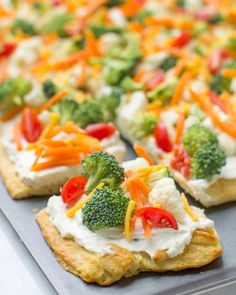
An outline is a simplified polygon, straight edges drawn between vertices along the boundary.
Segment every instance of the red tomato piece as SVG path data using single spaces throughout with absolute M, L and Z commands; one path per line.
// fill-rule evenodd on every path
M 172 149 L 172 145 L 168 132 L 167 128 L 164 123 L 159 123 L 154 130 L 154 134 L 155 140 L 157 147 L 161 148 L 162 150 L 166 152 L 170 152 Z
M 11 55 L 15 49 L 16 49 L 17 45 L 13 43 L 5 43 L 0 50 L 0 58 L 3 57 L 7 57 Z
M 101 140 L 105 138 L 109 137 L 115 133 L 116 129 L 113 124 L 109 123 L 97 123 L 93 124 L 89 124 L 85 129 L 86 133 L 90 136 L 97 138 L 99 140 Z
M 141 217 L 145 219 L 152 225 L 159 228 L 172 228 L 176 230 L 178 229 L 178 225 L 175 219 L 170 213 L 165 210 L 160 208 L 149 207 L 146 207 L 139 209 L 136 211 L 136 215 L 137 217 Z
M 85 192 L 85 186 L 87 182 L 87 179 L 82 176 L 76 176 L 78 177 L 74 177 L 67 181 L 64 185 L 61 192 L 61 196 L 64 203 L 68 206 L 73 206 L 81 197 Z
M 226 113 L 227 112 L 226 109 L 225 103 L 223 102 L 217 94 L 216 92 L 210 90 L 208 93 L 209 97 L 212 102 L 213 103 L 219 107 L 222 111 Z
M 208 21 L 212 20 L 213 16 L 214 18 L 215 12 L 213 11 L 206 10 L 204 11 L 203 9 L 202 11 L 198 11 L 194 14 L 195 18 L 199 20 Z
M 165 77 L 165 74 L 163 70 L 159 69 L 155 71 L 155 72 L 149 81 L 148 81 L 146 86 L 148 91 L 152 90 L 164 81 Z
M 172 44 L 174 47 L 181 48 L 187 44 L 191 40 L 191 36 L 189 32 L 185 31 L 184 31 L 180 33 L 180 35 L 175 38 Z
M 210 55 L 208 63 L 208 68 L 211 73 L 214 74 L 218 71 L 226 59 L 230 57 L 229 56 L 228 51 L 224 48 L 222 48 L 215 51 Z
M 21 125 L 21 130 L 24 137 L 27 141 L 31 143 L 36 142 L 39 138 L 42 132 L 42 125 L 36 114 L 33 110 L 29 108 L 25 108 L 22 114 Z
M 189 177 L 190 174 L 191 162 L 190 158 L 184 148 L 180 145 L 175 145 L 173 148 L 173 157 L 170 163 L 170 165 L 174 170 L 178 171 L 186 177 Z

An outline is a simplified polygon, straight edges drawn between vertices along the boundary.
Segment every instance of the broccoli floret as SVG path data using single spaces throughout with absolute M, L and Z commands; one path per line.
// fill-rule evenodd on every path
M 142 10 L 136 14 L 135 15 L 133 18 L 135 21 L 138 21 L 142 23 L 146 18 L 152 16 L 153 14 L 154 13 L 150 10 L 145 10 L 147 9 L 143 10 Z
M 221 22 L 223 19 L 222 13 L 221 15 L 219 12 L 215 13 L 214 15 L 209 21 L 210 24 L 215 24 Z
M 198 104 L 193 103 L 190 108 L 189 115 L 194 117 L 194 118 L 196 121 L 196 123 L 200 123 L 206 118 L 206 114 L 202 111 Z
M 71 99 L 66 98 L 66 99 L 61 100 L 61 101 L 52 107 L 52 111 L 58 113 L 60 116 L 60 123 L 63 124 L 69 121 L 74 121 L 75 111 L 76 111 L 78 107 L 78 103 Z
M 113 121 L 116 115 L 116 109 L 117 109 L 119 105 L 121 100 L 121 96 L 123 93 L 123 91 L 119 88 L 113 88 L 110 94 L 105 96 L 100 97 L 98 100 L 98 102 L 102 110 L 105 120 L 106 121 Z
M 27 80 L 21 77 L 16 77 L 18 78 L 13 78 L 6 81 L 0 84 L 0 111 L 4 113 L 10 111 L 16 107 L 23 105 L 24 102 L 23 99 L 26 94 L 30 92 L 31 88 L 31 83 Z
M 108 26 L 101 24 L 91 24 L 90 23 L 89 28 L 95 36 L 96 37 L 98 38 L 107 33 L 112 33 L 121 34 L 123 30 L 121 28 L 113 26 Z
M 57 93 L 58 89 L 56 85 L 50 80 L 46 80 L 43 82 L 42 89 L 43 87 L 43 92 L 46 98 L 49 98 L 53 96 Z
M 141 90 L 143 90 L 143 86 L 139 83 L 136 83 L 131 77 L 127 76 L 122 80 L 122 81 L 120 85 L 121 88 L 126 92 L 131 92 Z
M 157 119 L 154 115 L 150 114 L 143 114 L 139 116 L 138 116 L 132 121 L 130 125 L 131 133 L 133 135 L 134 139 L 139 140 L 151 134 L 153 134 L 153 132 L 157 124 Z
M 101 122 L 105 122 L 106 120 L 104 115 L 102 109 L 101 105 L 100 105 L 98 100 L 87 100 L 78 106 L 74 114 L 74 118 L 75 122 L 76 123 L 80 125 L 80 127 L 84 128 L 88 125 L 94 123 Z
M 43 33 L 48 34 L 55 32 L 62 38 L 63 38 L 67 37 L 67 33 L 65 27 L 69 22 L 73 20 L 73 16 L 71 14 L 65 13 L 64 14 L 60 14 L 53 17 L 49 22 L 44 25 L 42 29 Z
M 186 1 L 184 0 L 177 0 L 176 5 L 177 7 L 181 7 L 181 8 L 185 7 L 186 3 Z
M 231 37 L 227 42 L 226 46 L 229 50 L 236 51 L 236 37 Z
M 211 131 L 211 130 L 204 126 L 197 124 L 190 126 L 185 132 L 184 132 L 182 140 L 184 146 L 190 156 L 192 156 L 204 145 L 209 143 L 210 144 L 217 144 L 218 142 L 217 138 Z
M 175 89 L 177 84 L 177 80 L 174 78 L 172 79 L 171 79 L 166 82 L 162 83 L 157 87 L 152 90 L 148 95 L 148 96 L 150 99 L 155 101 L 158 100 L 164 105 L 168 104 L 173 95 Z
M 117 59 L 107 58 L 104 63 L 105 67 L 104 68 L 104 78 L 107 84 L 110 85 L 114 85 L 112 86 L 118 85 L 124 76 L 126 76 L 130 71 L 133 66 L 133 62 L 131 60 L 127 59 L 128 60 L 121 59 Z
M 177 58 L 174 56 L 169 56 L 165 58 L 160 65 L 159 68 L 166 72 L 167 71 L 176 65 L 177 61 Z
M 124 181 L 124 170 L 119 164 L 115 157 L 109 154 L 102 152 L 95 152 L 85 158 L 82 162 L 82 173 L 88 180 L 85 189 L 89 192 L 95 188 L 98 184 L 102 182 L 113 190 L 117 189 L 120 184 Z
M 97 189 L 94 193 L 93 197 L 88 201 L 82 209 L 83 219 L 83 224 L 87 227 L 92 231 L 100 230 L 101 229 L 108 228 L 123 227 L 126 213 L 129 202 L 129 199 L 125 195 L 123 189 L 118 189 L 117 191 L 113 191 L 106 187 L 101 189 Z
M 224 90 L 225 91 L 229 91 L 230 89 L 230 87 L 231 79 L 226 77 L 221 76 L 219 73 L 216 73 L 213 78 L 210 84 L 210 88 L 218 94 L 222 94 Z
M 31 23 L 22 19 L 16 19 L 12 26 L 11 30 L 13 34 L 17 33 L 17 31 L 19 31 L 23 32 L 23 33 L 28 35 L 33 36 L 37 34 L 37 31 L 34 25 Z
M 226 156 L 224 152 L 219 146 L 220 145 L 216 144 L 209 143 L 207 144 L 202 146 L 194 155 L 192 159 L 191 165 L 191 169 L 195 178 L 198 179 L 205 179 L 210 180 L 215 175 L 219 174 L 221 170 L 221 169 L 226 163 Z
M 106 4 L 107 7 L 111 7 L 120 5 L 124 3 L 126 1 L 124 0 L 108 0 Z

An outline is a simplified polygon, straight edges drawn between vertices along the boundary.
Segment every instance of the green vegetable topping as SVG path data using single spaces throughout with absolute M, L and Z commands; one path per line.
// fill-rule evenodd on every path
M 185 8 L 186 3 L 185 2 L 187 1 L 183 0 L 177 0 L 176 6 L 179 7 L 183 8 L 184 6 Z
M 99 100 L 87 100 L 78 106 L 78 107 L 75 112 L 74 117 L 75 123 L 79 124 L 81 126 L 80 127 L 84 128 L 88 125 L 94 123 L 100 122 L 104 122 L 106 121 L 103 113 L 102 108 L 98 101 Z
M 18 78 L 13 78 L 6 81 L 0 84 L 0 111 L 4 113 L 12 110 L 16 107 L 23 105 L 24 101 L 23 100 L 24 96 L 30 92 L 31 88 L 31 83 L 27 80 L 21 77 L 16 77 Z
M 229 50 L 236 51 L 236 38 L 235 37 L 231 37 L 228 41 L 226 45 L 226 46 Z
M 62 38 L 67 37 L 67 33 L 65 27 L 69 22 L 73 20 L 73 16 L 71 14 L 65 13 L 64 14 L 60 14 L 53 17 L 49 22 L 44 25 L 42 29 L 43 33 L 48 34 L 55 32 Z
M 66 98 L 66 99 L 61 100 L 61 101 L 52 107 L 52 111 L 58 113 L 60 116 L 60 123 L 63 124 L 69 121 L 74 121 L 75 113 L 78 107 L 78 102 L 77 104 L 74 100 Z
M 166 72 L 167 71 L 176 65 L 177 61 L 177 58 L 174 56 L 169 56 L 165 58 L 159 67 L 161 69 Z
M 50 79 L 44 81 L 42 86 L 43 90 L 43 92 L 46 98 L 49 98 L 53 96 L 58 92 L 58 88 L 57 87 Z
M 91 24 L 90 23 L 89 28 L 95 36 L 96 37 L 98 38 L 107 33 L 112 33 L 121 34 L 123 30 L 121 28 L 113 26 L 106 26 L 102 24 L 98 25 L 99 24 Z
M 161 101 L 163 105 L 164 105 L 168 104 L 173 95 L 175 89 L 177 84 L 177 80 L 174 78 L 172 79 L 170 79 L 167 81 L 154 88 L 148 95 L 148 97 L 152 100 L 156 101 L 157 100 Z
M 122 80 L 122 81 L 120 85 L 121 88 L 126 92 L 131 92 L 139 90 L 142 90 L 143 88 L 143 87 L 140 83 L 136 83 L 131 77 L 127 76 Z
M 135 139 L 139 140 L 151 134 L 153 134 L 153 132 L 157 124 L 157 119 L 154 115 L 150 114 L 143 114 L 134 118 L 130 125 L 131 133 Z
M 19 31 L 23 32 L 24 34 L 32 36 L 37 35 L 37 31 L 34 25 L 31 23 L 22 19 L 16 19 L 12 26 L 11 30 L 13 34 L 15 34 Z
M 152 16 L 153 14 L 151 10 L 142 10 L 136 14 L 134 14 L 136 15 L 132 18 L 137 21 L 142 22 L 148 17 Z
M 210 180 L 214 176 L 220 173 L 221 169 L 226 163 L 226 156 L 224 152 L 219 146 L 220 145 L 216 144 L 209 143 L 207 144 L 202 146 L 194 155 L 192 159 L 191 166 L 192 171 L 195 178 L 198 179 L 205 179 Z
M 82 173 L 88 180 L 85 189 L 89 192 L 93 190 L 99 183 L 103 183 L 108 186 L 113 190 L 117 189 L 120 184 L 124 181 L 124 170 L 119 164 L 115 157 L 106 153 L 102 152 L 95 152 L 85 158 L 82 162 Z
M 85 204 L 85 205 L 82 209 L 83 219 L 83 223 L 89 230 L 94 231 L 102 229 L 107 228 L 123 227 L 127 208 L 129 203 L 129 199 L 124 195 L 124 191 L 120 189 L 116 191 L 113 191 L 106 187 L 95 190 L 93 197 Z
M 219 73 L 216 73 L 213 78 L 210 84 L 210 88 L 218 94 L 222 94 L 224 90 L 225 91 L 230 91 L 230 87 L 231 79 L 226 77 L 221 76 Z
M 165 167 L 156 172 L 150 174 L 147 179 L 147 183 L 150 187 L 154 187 L 156 185 L 157 181 L 158 181 L 163 178 L 171 178 L 171 174 L 169 168 L 167 167 Z
M 120 88 L 116 88 L 114 86 L 110 94 L 105 96 L 103 96 L 98 99 L 98 103 L 102 110 L 105 121 L 111 121 L 115 119 L 116 113 L 116 109 L 117 109 L 119 105 L 121 100 L 121 96 L 123 92 Z
M 217 144 L 218 142 L 217 138 L 211 131 L 211 130 L 204 126 L 197 124 L 194 125 L 190 127 L 184 132 L 182 140 L 184 146 L 190 156 L 192 156 L 204 145 L 209 143 L 210 144 Z
M 126 1 L 124 0 L 108 0 L 106 4 L 107 7 L 111 7 L 120 5 L 124 3 Z

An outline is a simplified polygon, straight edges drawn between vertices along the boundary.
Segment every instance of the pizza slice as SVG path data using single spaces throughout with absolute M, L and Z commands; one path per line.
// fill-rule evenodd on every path
M 110 285 L 124 277 L 134 276 L 141 272 L 150 271 L 156 272 L 177 271 L 189 268 L 198 268 L 211 262 L 221 255 L 222 249 L 213 222 L 204 215 L 203 211 L 189 204 L 184 194 L 179 192 L 176 187 L 167 165 L 153 165 L 143 151 L 145 158 L 137 158 L 119 165 L 114 157 L 103 152 L 96 152 L 85 158 L 82 165 L 82 176 L 73 178 L 64 185 L 60 196 L 53 196 L 49 199 L 47 207 L 38 213 L 36 217 L 45 239 L 55 254 L 58 261 L 64 269 L 90 283 L 96 283 L 103 286 Z

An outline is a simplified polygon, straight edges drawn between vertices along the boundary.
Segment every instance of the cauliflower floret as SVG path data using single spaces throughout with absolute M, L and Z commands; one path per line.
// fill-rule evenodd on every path
M 127 161 L 122 163 L 122 167 L 126 170 L 124 171 L 134 170 L 147 167 L 149 166 L 149 163 L 143 158 L 139 157 L 134 160 Z
M 157 202 L 158 203 L 166 210 L 171 213 L 175 217 L 178 222 L 183 222 L 186 215 L 186 213 L 183 207 L 183 205 L 181 201 L 180 194 L 176 187 L 173 179 L 171 178 L 166 177 L 159 180 L 149 194 L 148 198 L 150 203 L 154 206 Z

